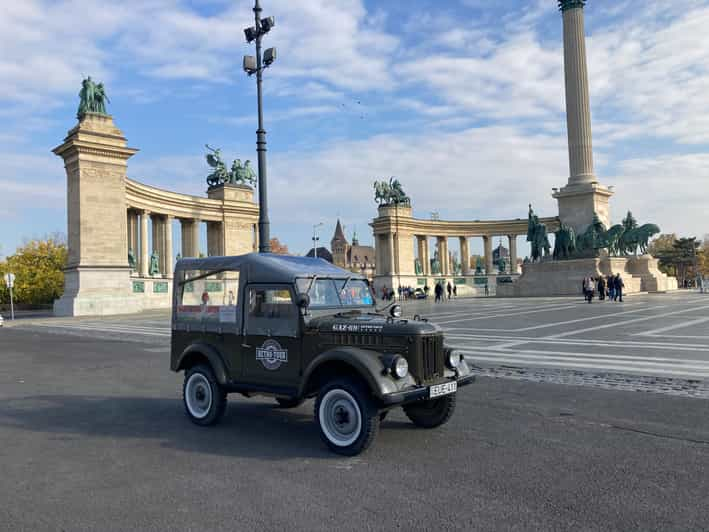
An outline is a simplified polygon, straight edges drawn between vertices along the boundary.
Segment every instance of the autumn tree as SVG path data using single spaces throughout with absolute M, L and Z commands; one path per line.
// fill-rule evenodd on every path
M 281 244 L 278 238 L 276 237 L 270 239 L 271 252 L 275 254 L 286 255 L 290 255 L 287 245 Z
M 62 295 L 64 287 L 64 276 L 62 271 L 66 264 L 67 258 L 67 248 L 61 237 L 55 236 L 42 240 L 32 240 L 17 249 L 15 254 L 7 257 L 5 261 L 0 262 L 0 275 L 10 272 L 16 275 L 13 291 L 14 301 L 21 304 L 49 304 Z M 5 283 L 0 283 L 0 303 L 9 303 L 9 291 Z

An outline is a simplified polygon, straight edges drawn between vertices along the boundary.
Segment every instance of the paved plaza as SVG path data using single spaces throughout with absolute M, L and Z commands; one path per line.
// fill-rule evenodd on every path
M 180 397 L 182 376 L 168 371 L 169 318 L 163 311 L 117 318 L 20 320 L 0 330 L 0 458 L 4 470 L 0 485 L 0 530 L 431 530 L 706 530 L 708 521 L 709 408 L 703 381 L 709 373 L 709 297 L 685 292 L 676 294 L 628 297 L 624 303 L 586 303 L 572 298 L 523 300 L 465 299 L 437 305 L 427 302 L 406 303 L 406 312 L 430 317 L 447 328 L 449 340 L 463 349 L 482 377 L 459 393 L 458 409 L 450 423 L 432 432 L 415 428 L 398 409 L 385 420 L 376 446 L 364 455 L 348 459 L 331 454 L 320 441 L 312 417 L 312 400 L 293 410 L 280 410 L 271 399 L 231 396 L 223 424 L 200 429 L 186 419 Z

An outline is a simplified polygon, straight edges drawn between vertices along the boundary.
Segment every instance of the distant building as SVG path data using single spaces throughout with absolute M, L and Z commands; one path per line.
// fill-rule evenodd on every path
M 332 261 L 335 265 L 358 273 L 362 273 L 372 278 L 376 270 L 375 257 L 375 250 L 373 246 L 360 246 L 355 232 L 351 245 L 345 236 L 340 220 L 338 219 L 333 237 L 331 241 Z

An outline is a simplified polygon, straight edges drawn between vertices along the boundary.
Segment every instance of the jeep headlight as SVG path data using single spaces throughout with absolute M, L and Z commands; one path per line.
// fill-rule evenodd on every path
M 401 379 L 407 376 L 408 372 L 408 362 L 404 357 L 400 356 L 396 356 L 393 360 L 391 366 L 391 372 L 397 379 Z
M 446 354 L 446 365 L 451 369 L 457 369 L 460 364 L 460 355 L 457 351 L 451 350 Z

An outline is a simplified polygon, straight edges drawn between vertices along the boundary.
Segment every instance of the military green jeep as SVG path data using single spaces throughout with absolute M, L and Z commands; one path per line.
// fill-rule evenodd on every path
M 259 395 L 273 396 L 282 408 L 296 407 L 308 398 L 315 398 L 314 415 L 321 437 L 332 451 L 353 456 L 368 448 L 376 436 L 380 422 L 391 408 L 402 406 L 409 419 L 418 426 L 432 428 L 447 422 L 454 410 L 457 388 L 475 380 L 461 354 L 445 346 L 441 328 L 420 318 L 402 319 L 399 305 L 391 305 L 387 314 L 377 310 L 367 279 L 319 259 L 263 254 L 251 254 L 243 256 L 180 260 L 176 265 L 173 298 L 171 349 L 171 370 L 184 372 L 183 399 L 187 416 L 198 425 L 215 424 L 225 412 L 227 394 L 236 392 L 248 397 Z

